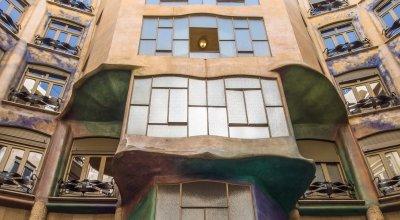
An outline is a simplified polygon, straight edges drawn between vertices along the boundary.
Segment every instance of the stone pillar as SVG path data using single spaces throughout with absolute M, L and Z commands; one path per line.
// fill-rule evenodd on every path
M 62 154 L 64 153 L 65 145 L 67 145 L 69 140 L 70 128 L 66 123 L 62 121 L 58 121 L 55 132 L 52 137 L 42 166 L 43 168 L 42 172 L 36 186 L 37 187 L 36 194 L 36 200 L 32 209 L 30 217 L 30 220 L 39 220 L 46 219 L 47 213 L 46 205 L 48 198 L 50 195 L 55 183 L 58 181 L 56 180 L 57 174 L 57 169 L 61 160 Z
M 114 220 L 123 220 L 123 211 L 122 207 L 118 206 L 117 207 L 115 213 Z
M 289 214 L 289 220 L 300 220 L 300 215 L 298 207 L 298 205 L 296 205 L 296 206 Z
M 380 209 L 377 205 L 372 205 L 368 208 L 367 213 L 367 219 L 370 220 L 384 220 L 384 217 Z

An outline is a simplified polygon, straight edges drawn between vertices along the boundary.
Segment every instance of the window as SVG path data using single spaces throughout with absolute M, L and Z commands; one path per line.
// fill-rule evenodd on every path
M 214 5 L 233 6 L 239 6 L 248 5 L 246 6 L 255 5 L 259 5 L 259 1 L 257 0 L 146 0 L 146 4 L 157 4 L 173 6 L 180 5 L 188 5 L 205 4 Z
M 51 20 L 49 24 L 45 33 L 44 37 L 37 37 L 35 41 L 36 43 L 54 48 L 54 49 L 59 50 L 76 55 L 79 51 L 79 45 L 81 37 L 83 30 L 83 28 L 75 25 L 66 23 L 56 20 Z
M 379 71 L 376 69 L 364 69 L 347 73 L 341 76 L 337 79 L 341 88 L 344 99 L 349 111 L 351 114 L 369 111 L 376 109 L 388 107 L 394 105 L 395 103 L 394 97 L 389 95 L 385 87 L 382 83 L 379 76 Z
M 139 54 L 144 55 L 158 55 L 177 56 L 197 58 L 234 57 L 239 56 L 271 56 L 264 23 L 261 19 L 245 18 L 238 19 L 234 18 L 196 15 L 187 17 L 169 17 L 151 18 L 147 17 L 143 19 L 143 23 L 139 50 Z
M 54 0 L 55 2 L 72 7 L 86 11 L 91 12 L 93 11 L 93 9 L 91 5 L 92 4 L 92 0 L 66 0 L 68 1 L 62 0 Z
M 18 24 L 19 24 L 21 18 L 23 13 L 26 6 L 22 1 L 18 0 L 0 0 L 0 16 L 1 20 L 5 23 L 7 27 L 11 28 L 13 32 L 18 32 L 19 28 Z
M 365 46 L 368 42 L 367 40 L 361 41 L 354 27 L 350 22 L 346 24 L 342 24 L 334 27 L 326 28 L 321 30 L 321 34 L 328 56 L 336 55 L 348 52 Z
M 28 67 L 25 73 L 17 90 L 11 92 L 10 97 L 13 101 L 25 103 L 29 103 L 34 106 L 41 107 L 48 110 L 56 111 L 59 109 L 64 90 L 68 77 L 66 73 L 56 70 L 52 73 L 47 68 L 36 66 L 38 67 Z
M 197 182 L 194 182 L 178 184 L 157 184 L 157 190 L 156 212 L 155 220 L 168 219 L 246 219 L 255 219 L 251 190 L 249 186 L 235 185 L 217 182 L 208 182 L 201 181 Z
M 384 1 L 375 8 L 375 12 L 379 17 L 384 26 L 385 30 L 385 35 L 388 37 L 394 36 L 400 32 L 400 2 L 395 0 L 390 0 L 388 1 Z
M 336 150 L 336 146 L 333 142 L 310 140 L 298 140 L 298 145 L 300 153 L 306 158 L 313 159 L 315 162 L 316 170 L 315 177 L 305 194 L 304 197 L 313 199 L 320 198 L 330 199 L 331 198 L 347 198 L 354 197 L 354 190 L 352 186 L 348 184 L 345 177 L 341 166 L 340 159 Z M 333 190 L 326 190 L 330 188 Z
M 346 0 L 310 0 L 310 13 L 311 15 L 315 15 L 330 11 L 336 10 L 348 5 L 348 1 Z
M 129 115 L 128 134 L 142 135 L 162 137 L 181 137 L 203 135 L 212 135 L 236 138 L 264 138 L 284 136 L 289 136 L 286 118 L 277 81 L 257 78 L 241 78 L 237 77 L 221 79 L 189 79 L 184 77 L 166 76 L 165 77 L 143 78 L 135 79 L 133 93 Z

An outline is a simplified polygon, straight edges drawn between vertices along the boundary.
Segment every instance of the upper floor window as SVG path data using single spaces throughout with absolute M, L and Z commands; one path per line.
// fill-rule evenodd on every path
M 361 40 L 359 36 L 352 23 L 341 24 L 333 27 L 325 28 L 320 30 L 323 41 L 326 49 L 325 50 L 328 56 L 332 56 L 341 54 L 355 50 L 365 47 L 369 45 L 369 41 L 367 39 Z
M 212 135 L 236 138 L 248 138 L 252 139 L 285 136 L 289 135 L 286 118 L 277 81 L 268 79 L 236 77 L 221 79 L 211 79 L 203 80 L 169 76 L 167 77 L 160 77 L 135 79 L 131 103 L 127 133 L 131 134 L 161 137 L 181 137 L 203 135 Z
M 15 33 L 19 31 L 19 23 L 23 13 L 26 6 L 26 4 L 19 0 L 0 0 L 0 18 L 8 27 L 12 29 L 13 33 L 14 31 Z
M 46 46 L 51 47 L 57 50 L 76 55 L 79 53 L 79 44 L 82 36 L 83 28 L 79 26 L 73 24 L 67 23 L 57 20 L 51 20 L 49 24 L 43 37 L 36 36 L 35 43 Z
M 365 69 L 347 73 L 337 78 L 342 91 L 343 96 L 345 100 L 348 110 L 351 114 L 369 111 L 375 109 L 388 107 L 397 104 L 397 98 L 388 92 L 381 80 L 378 73 L 378 69 Z
M 142 55 L 161 55 L 200 58 L 233 57 L 240 56 L 271 56 L 264 23 L 262 19 L 244 18 L 234 18 L 206 16 L 191 16 L 189 17 L 176 17 L 144 18 L 143 22 L 139 52 Z
M 91 12 L 93 11 L 93 7 L 91 6 L 92 4 L 92 0 L 53 0 L 56 2 L 61 4 L 70 6 L 76 8 L 86 11 Z
M 338 154 L 336 150 L 336 145 L 333 143 L 325 141 L 307 140 L 299 140 L 298 145 L 300 153 L 306 158 L 313 159 L 316 165 L 316 170 L 315 177 L 308 190 L 305 192 L 304 197 L 308 199 L 329 198 L 345 198 L 354 197 L 354 189 L 352 185 L 348 184 L 344 174 Z
M 384 25 L 385 29 L 384 32 L 387 37 L 390 37 L 395 35 L 399 33 L 400 31 L 400 1 L 394 0 L 390 0 L 388 1 L 384 1 L 375 8 L 375 10 L 381 21 Z
M 158 184 L 157 187 L 155 220 L 172 219 L 246 219 L 250 220 L 255 219 L 255 210 L 254 210 L 252 194 L 250 186 L 229 184 L 218 182 L 212 182 L 201 181 L 197 182 L 191 182 L 179 184 Z
M 178 5 L 193 5 L 200 4 L 219 5 L 234 6 L 255 5 L 259 5 L 259 0 L 146 0 L 146 4 L 154 4 L 169 5 L 173 6 Z
M 321 14 L 322 13 L 331 11 L 336 10 L 349 5 L 347 0 L 310 0 L 310 14 L 313 15 Z
M 58 111 L 61 103 L 61 99 L 63 95 L 66 82 L 67 82 L 68 76 L 66 73 L 52 69 L 47 68 L 43 67 L 36 67 L 28 67 L 22 79 L 20 85 L 16 89 L 12 89 L 9 99 L 16 102 L 20 102 L 34 106 L 40 107 L 49 110 L 54 111 Z M 54 72 L 47 72 L 51 70 Z

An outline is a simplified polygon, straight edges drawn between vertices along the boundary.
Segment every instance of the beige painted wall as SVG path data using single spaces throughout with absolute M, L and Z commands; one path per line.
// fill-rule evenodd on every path
M 58 213 L 48 213 L 47 220 L 113 220 L 114 218 L 114 214 L 76 214 Z
M 0 206 L 0 220 L 25 220 L 29 219 L 30 211 L 30 210 L 19 209 L 6 207 Z

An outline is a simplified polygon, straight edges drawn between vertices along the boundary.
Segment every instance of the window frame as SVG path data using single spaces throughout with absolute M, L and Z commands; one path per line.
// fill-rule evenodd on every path
M 17 21 L 15 21 L 13 20 L 18 27 L 19 23 L 20 25 L 24 15 L 24 13 L 29 5 L 26 1 L 22 0 L 0 0 L 0 4 L 3 1 L 7 1 L 9 4 L 9 6 L 6 11 L 4 11 L 2 12 L 10 16 L 11 16 L 10 13 L 13 9 L 17 10 L 20 14 L 19 20 Z M 18 2 L 24 8 L 19 8 L 14 2 L 14 1 Z M 8 26 L 7 24 L 6 26 Z
M 400 19 L 400 15 L 397 15 L 393 10 L 395 7 L 400 6 L 400 2 L 395 2 L 392 0 L 384 0 L 375 6 L 374 11 L 379 20 L 381 24 L 384 29 L 385 30 L 389 28 L 385 22 L 382 16 L 388 13 L 389 13 L 394 20 L 395 23 L 395 21 Z M 392 4 L 387 10 L 378 12 L 380 9 L 384 8 L 385 5 L 389 3 L 390 4 Z M 393 36 L 394 36 L 400 33 L 400 29 L 399 29 L 396 34 L 392 35 Z M 396 18 L 398 19 L 395 19 Z
M 51 39 L 59 41 L 59 37 L 61 32 L 65 32 L 67 33 L 67 37 L 64 42 L 70 44 L 70 40 L 72 35 L 76 36 L 78 35 L 78 42 L 76 46 L 79 47 L 79 46 L 81 42 L 84 31 L 84 27 L 82 25 L 78 24 L 68 21 L 62 19 L 52 18 L 51 18 L 48 23 L 44 32 L 44 35 L 42 36 L 46 37 L 49 30 L 51 29 L 55 30 L 55 34 L 53 38 L 51 38 Z M 71 27 L 78 28 L 80 29 L 80 33 L 79 35 L 75 33 L 67 30 Z M 52 23 L 54 23 L 57 22 L 63 25 L 64 27 L 63 29 L 52 27 L 51 28 Z
M 347 44 L 355 41 L 350 41 L 350 39 L 348 35 L 349 32 L 354 32 L 358 40 L 358 41 L 362 41 L 362 36 L 355 26 L 353 21 L 351 20 L 347 20 L 349 21 L 345 21 L 319 28 L 318 31 L 319 31 L 320 39 L 322 40 L 323 50 L 324 51 L 328 50 L 328 48 L 326 44 L 325 43 L 325 39 L 331 39 L 334 45 L 333 49 L 340 45 L 344 45 L 338 43 L 337 36 L 342 36 L 346 42 L 343 44 Z M 346 51 L 344 52 L 335 52 L 327 56 L 329 57 L 349 53 Z M 350 26 L 346 30 L 338 32 L 339 27 Z M 324 34 L 325 30 L 329 34 Z M 359 49 L 358 47 L 356 50 Z
M 383 91 L 386 95 L 389 94 L 387 89 L 385 85 L 382 81 L 380 76 L 376 75 L 377 76 L 371 76 L 357 79 L 345 82 L 339 84 L 342 91 L 345 89 L 350 89 L 354 92 L 353 93 L 356 98 L 357 102 L 363 99 L 361 97 L 359 93 L 358 91 L 357 93 L 356 87 L 362 86 L 366 87 L 368 92 L 371 97 L 376 97 L 377 95 L 373 90 L 370 85 L 374 82 L 378 82 L 381 86 Z M 342 92 L 343 99 L 347 102 Z
M 98 157 L 101 158 L 100 164 L 99 167 L 97 180 L 102 181 L 103 181 L 104 177 L 104 171 L 106 166 L 106 162 L 107 158 L 113 158 L 114 154 L 110 153 L 81 153 L 77 152 L 79 153 L 71 153 L 69 157 L 68 163 L 66 171 L 64 175 L 64 181 L 68 181 L 69 175 L 70 174 L 74 158 L 78 156 L 82 156 L 89 159 L 84 161 L 82 168 L 81 174 L 79 179 L 76 179 L 80 181 L 81 181 L 88 178 L 89 168 L 89 164 L 90 158 L 94 157 Z

